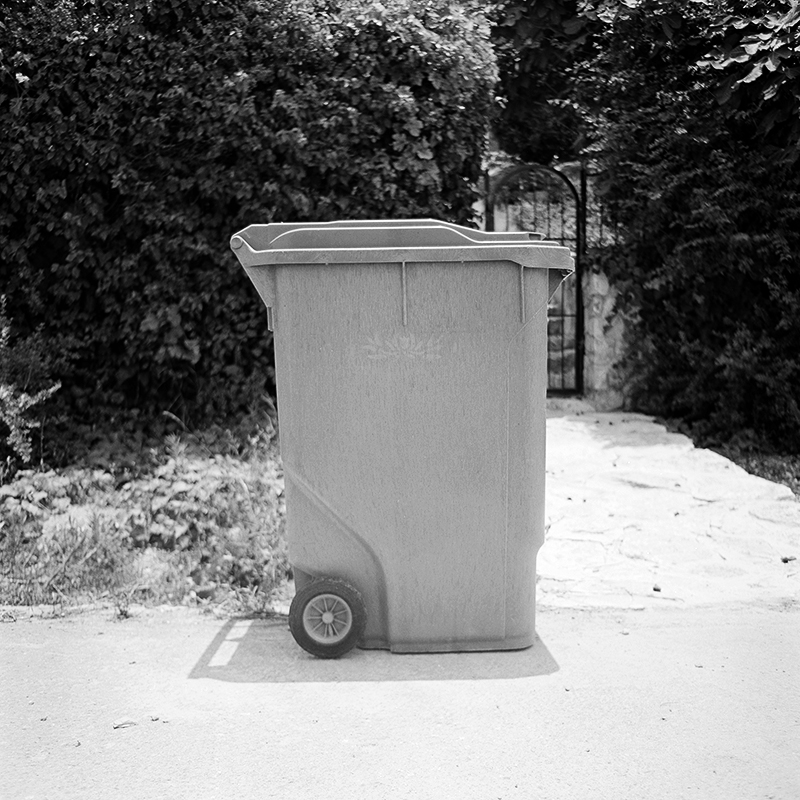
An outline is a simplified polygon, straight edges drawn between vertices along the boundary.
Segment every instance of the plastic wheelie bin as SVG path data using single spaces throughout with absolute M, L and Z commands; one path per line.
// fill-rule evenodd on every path
M 231 246 L 266 306 L 274 340 L 281 451 L 285 475 L 287 543 L 297 589 L 288 620 L 295 639 L 307 651 L 321 657 L 338 657 L 355 646 L 405 652 L 521 649 L 534 640 L 536 557 L 544 538 L 546 344 L 546 310 L 549 297 L 574 266 L 568 249 L 528 233 L 487 233 L 433 220 L 250 225 L 232 237 Z

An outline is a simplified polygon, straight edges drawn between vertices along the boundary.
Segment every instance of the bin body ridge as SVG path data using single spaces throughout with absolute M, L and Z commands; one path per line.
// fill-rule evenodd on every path
M 451 260 L 453 251 L 429 252 L 437 233 L 426 229 L 423 246 L 409 253 L 402 231 L 382 238 L 378 230 L 377 242 L 392 238 L 397 251 L 361 261 L 345 248 L 321 248 L 316 237 L 312 254 L 287 256 L 275 250 L 247 269 L 262 297 L 270 300 L 274 334 L 281 451 L 286 475 L 287 539 L 291 564 L 300 575 L 340 577 L 360 589 L 367 608 L 367 625 L 361 645 L 402 652 L 523 648 L 534 638 L 536 554 L 544 538 L 546 311 L 554 252 L 551 243 L 523 245 L 544 247 L 543 268 L 525 267 L 483 246 L 480 259 Z

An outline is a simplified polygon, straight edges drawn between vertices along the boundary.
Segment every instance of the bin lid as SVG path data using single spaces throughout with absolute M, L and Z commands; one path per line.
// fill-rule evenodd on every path
M 233 235 L 230 245 L 244 267 L 297 264 L 511 261 L 524 267 L 573 271 L 574 263 L 568 248 L 551 241 L 544 240 L 541 233 L 521 232 L 485 232 L 431 219 L 342 221 L 322 223 L 275 223 L 263 225 L 251 225 Z

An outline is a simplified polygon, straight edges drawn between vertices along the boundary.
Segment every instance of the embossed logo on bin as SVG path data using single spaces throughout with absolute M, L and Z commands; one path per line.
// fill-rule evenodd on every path
M 442 341 L 440 337 L 432 337 L 426 340 L 422 340 L 411 334 L 402 335 L 398 334 L 388 337 L 384 337 L 379 334 L 375 334 L 367 339 L 366 343 L 361 345 L 362 350 L 370 360 L 379 360 L 400 359 L 430 361 L 442 359 Z

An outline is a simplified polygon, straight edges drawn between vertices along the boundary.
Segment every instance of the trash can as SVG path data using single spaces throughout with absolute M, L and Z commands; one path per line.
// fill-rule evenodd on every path
M 287 508 L 286 537 L 297 590 L 290 613 L 290 627 L 297 643 L 316 656 L 337 657 L 357 645 L 400 652 L 428 652 L 521 649 L 534 643 L 536 555 L 544 539 L 546 324 L 547 301 L 574 264 L 568 249 L 529 233 L 488 233 L 433 220 L 250 225 L 233 236 L 230 244 L 267 308 L 269 329 L 273 330 L 280 433 Z

